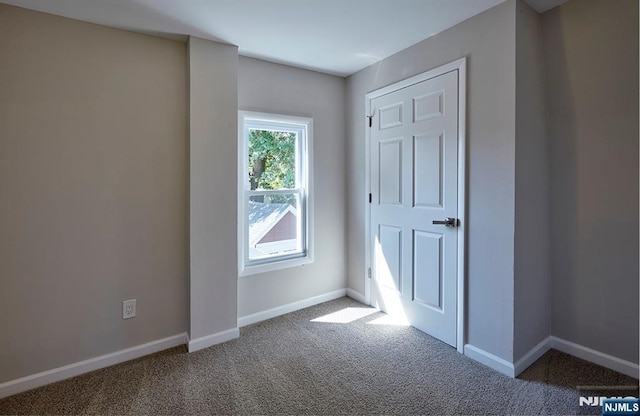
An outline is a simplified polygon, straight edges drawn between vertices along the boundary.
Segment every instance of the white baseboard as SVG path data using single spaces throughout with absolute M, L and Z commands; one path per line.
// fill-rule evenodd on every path
M 186 344 L 187 338 L 187 333 L 182 333 L 177 335 L 121 350 L 108 354 L 67 365 L 6 382 L 0 384 L 0 399 L 15 394 L 96 370 L 117 364 L 177 346 Z
M 514 364 L 507 361 L 472 345 L 468 344 L 464 345 L 464 354 L 471 358 L 500 372 L 511 377 L 515 377 L 531 365 L 549 350 L 554 349 L 601 366 L 635 378 L 639 378 L 640 368 L 638 364 L 618 358 L 572 342 L 553 336 L 549 336 L 534 347 Z
M 496 356 L 470 344 L 465 344 L 463 350 L 465 355 L 472 359 L 481 363 L 501 373 L 513 378 L 515 375 L 515 371 L 513 363 L 508 362 L 508 361 Z
M 552 337 L 550 336 L 543 340 L 535 346 L 514 364 L 514 376 L 517 376 L 530 366 L 552 348 Z
M 352 289 L 348 288 L 347 290 L 346 288 L 346 296 L 347 296 L 361 303 L 366 305 L 367 304 L 365 295 Z
M 238 327 L 223 331 L 213 334 L 202 337 L 196 338 L 188 341 L 188 352 L 190 353 L 207 348 L 211 346 L 225 342 L 239 337 L 239 330 Z
M 639 378 L 640 368 L 638 364 L 615 357 L 575 343 L 553 336 L 551 336 L 551 348 L 602 366 L 637 379 Z
M 341 289 L 336 291 L 331 292 L 281 306 L 246 316 L 238 319 L 238 327 L 242 327 L 289 313 L 312 306 L 325 302 L 343 297 L 347 295 L 347 289 Z

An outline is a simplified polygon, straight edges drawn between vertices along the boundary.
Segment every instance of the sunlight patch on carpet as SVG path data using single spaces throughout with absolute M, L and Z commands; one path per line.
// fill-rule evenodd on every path
M 339 323 L 344 324 L 352 322 L 378 312 L 375 308 L 362 308 L 348 307 L 339 311 L 328 314 L 311 320 L 311 322 L 334 323 Z
M 374 325 L 378 325 L 401 326 L 410 326 L 408 320 L 404 314 L 399 314 L 397 315 L 385 315 L 373 320 L 367 322 L 367 324 Z

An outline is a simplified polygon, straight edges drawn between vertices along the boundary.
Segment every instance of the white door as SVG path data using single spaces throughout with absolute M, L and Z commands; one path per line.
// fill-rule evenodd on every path
M 425 332 L 455 347 L 457 331 L 458 202 L 458 69 L 372 99 L 369 104 L 373 114 L 370 135 L 371 186 L 370 235 L 372 239 L 372 304 Z M 452 219 L 449 225 L 443 224 L 448 217 Z

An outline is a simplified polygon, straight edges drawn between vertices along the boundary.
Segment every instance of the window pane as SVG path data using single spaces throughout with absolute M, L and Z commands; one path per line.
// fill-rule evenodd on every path
M 277 131 L 254 129 L 249 129 L 248 173 L 251 190 L 262 189 L 291 189 L 296 187 L 296 133 L 283 131 Z
M 266 195 L 254 195 L 249 198 L 248 220 L 249 260 L 257 260 L 280 256 L 302 253 L 301 212 L 299 194 L 295 193 L 279 193 Z

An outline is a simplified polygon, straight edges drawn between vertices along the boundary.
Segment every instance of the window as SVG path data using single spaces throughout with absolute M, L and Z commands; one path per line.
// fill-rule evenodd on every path
M 311 157 L 312 119 L 306 118 L 240 111 L 239 122 L 239 212 L 238 230 L 240 275 L 249 275 L 312 262 Z

